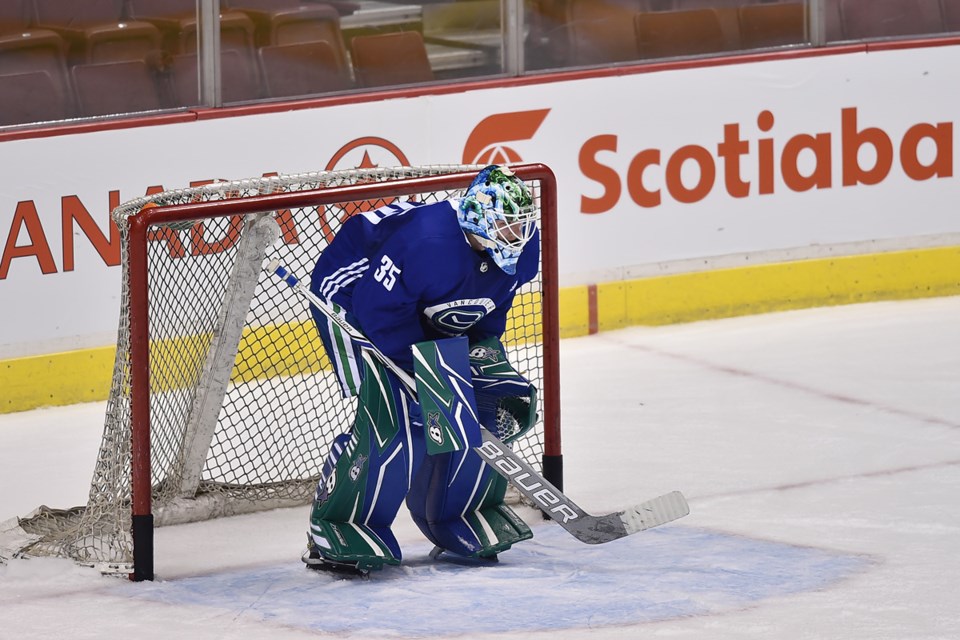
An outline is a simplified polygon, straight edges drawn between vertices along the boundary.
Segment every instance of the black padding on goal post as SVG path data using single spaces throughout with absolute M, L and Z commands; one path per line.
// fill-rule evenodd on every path
M 129 575 L 131 581 L 152 581 L 154 577 L 154 519 L 152 514 L 132 515 L 133 559 L 133 573 Z
M 544 454 L 542 457 L 542 469 L 544 478 L 563 493 L 563 455 L 548 455 Z M 544 520 L 550 519 L 546 512 L 542 512 Z
M 543 455 L 542 459 L 543 467 L 543 477 L 547 480 L 562 492 L 563 490 L 563 455 Z

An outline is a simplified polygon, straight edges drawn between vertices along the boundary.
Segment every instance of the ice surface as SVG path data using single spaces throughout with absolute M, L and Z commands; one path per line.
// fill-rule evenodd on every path
M 299 563 L 308 508 L 290 509 L 157 530 L 157 582 L 134 584 L 59 560 L 35 559 L 0 565 L 0 638 L 198 639 L 403 638 L 741 638 L 944 639 L 960 637 L 960 513 L 955 505 L 960 491 L 960 297 L 819 309 L 658 328 L 636 328 L 561 342 L 565 490 L 590 513 L 605 513 L 677 488 L 685 492 L 692 511 L 684 520 L 605 545 L 584 546 L 528 509 L 521 512 L 534 528 L 535 538 L 502 555 L 499 565 L 475 568 L 430 561 L 428 545 L 402 511 L 395 528 L 405 552 L 404 565 L 361 580 L 341 580 L 306 570 Z M 84 503 L 100 436 L 104 405 L 97 403 L 0 416 L 0 520 L 27 513 L 41 504 L 63 508 Z

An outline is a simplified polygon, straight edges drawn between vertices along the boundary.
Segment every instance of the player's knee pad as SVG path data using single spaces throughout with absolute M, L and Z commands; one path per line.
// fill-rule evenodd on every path
M 345 439 L 338 437 L 333 446 L 342 445 L 342 451 L 319 484 L 311 512 L 309 527 L 310 546 L 328 559 L 348 563 L 366 560 L 375 564 L 398 564 L 401 557 L 400 548 L 389 527 L 403 499 L 403 493 L 393 485 L 385 491 L 377 492 L 376 481 L 384 462 L 367 446 L 369 439 L 356 430 Z
M 532 537 L 531 529 L 503 502 L 507 482 L 485 465 L 477 454 L 469 450 L 445 454 L 427 456 L 416 476 L 407 498 L 407 504 L 414 521 L 429 540 L 439 547 L 462 556 L 475 557 L 488 556 L 508 549 L 515 543 Z
M 399 545 L 389 529 L 402 503 L 410 483 L 410 473 L 424 453 L 422 426 L 414 424 L 419 412 L 394 378 L 371 362 L 365 370 L 356 419 L 352 431 L 335 439 L 312 508 L 310 520 L 310 538 L 314 549 L 331 560 L 352 562 L 361 557 L 396 565 L 401 557 Z

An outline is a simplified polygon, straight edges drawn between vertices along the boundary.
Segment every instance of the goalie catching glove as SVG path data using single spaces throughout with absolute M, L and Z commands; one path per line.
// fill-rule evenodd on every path
M 509 444 L 518 439 L 533 428 L 537 420 L 537 389 L 512 366 L 507 357 L 502 343 L 496 337 L 490 337 L 470 345 L 469 358 L 475 394 L 480 417 L 480 423 L 505 443 Z

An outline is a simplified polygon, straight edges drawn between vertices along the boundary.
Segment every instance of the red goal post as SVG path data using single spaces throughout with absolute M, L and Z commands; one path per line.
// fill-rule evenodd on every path
M 401 198 L 427 202 L 461 196 L 482 165 L 436 165 L 324 172 L 229 181 L 152 195 L 123 204 L 112 213 L 121 232 L 123 284 L 116 364 L 101 445 L 87 506 L 68 510 L 40 509 L 20 521 L 21 555 L 57 555 L 142 580 L 154 579 L 154 527 L 310 502 L 332 436 L 350 427 L 355 400 L 341 399 L 306 304 L 261 267 L 276 257 L 302 278 L 308 277 L 317 256 L 347 218 Z M 556 178 L 543 164 L 518 164 L 510 168 L 531 187 L 540 212 L 541 270 L 537 280 L 518 291 L 504 340 L 513 362 L 540 390 L 539 420 L 534 430 L 515 444 L 515 451 L 562 489 L 559 386 L 556 227 Z

